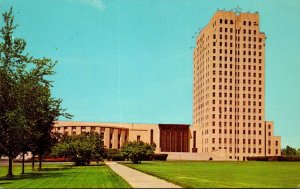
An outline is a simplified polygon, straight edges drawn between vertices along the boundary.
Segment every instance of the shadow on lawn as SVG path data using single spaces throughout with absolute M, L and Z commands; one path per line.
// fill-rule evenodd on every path
M 73 168 L 75 166 L 73 165 L 64 165 L 61 167 L 56 167 L 50 168 L 52 167 L 48 168 L 42 168 L 42 171 L 59 171 Z M 38 172 L 33 172 L 36 173 L 40 173 Z
M 22 174 L 20 175 L 16 175 L 12 178 L 8 178 L 5 176 L 0 177 L 0 183 L 1 187 L 7 184 L 11 184 L 13 181 L 31 179 L 29 180 L 33 180 L 43 178 L 54 178 L 61 177 L 67 174 L 68 173 L 60 172 L 59 171 L 70 169 L 74 166 L 70 165 L 64 165 L 63 167 L 47 168 L 43 168 L 42 171 L 38 172 L 34 172 Z M 58 172 L 53 172 L 53 171 L 57 171 Z

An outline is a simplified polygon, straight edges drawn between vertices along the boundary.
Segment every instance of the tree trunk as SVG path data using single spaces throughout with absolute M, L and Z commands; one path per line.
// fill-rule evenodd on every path
M 37 170 L 41 171 L 42 169 L 42 155 L 39 155 L 39 169 Z
M 34 165 L 35 161 L 35 155 L 36 154 L 32 153 L 32 171 L 34 171 L 34 169 L 35 163 Z
M 11 157 L 9 157 L 9 164 L 7 177 L 10 178 L 14 177 L 13 176 L 12 169 L 12 164 L 13 158 Z
M 22 173 L 20 174 L 24 174 L 25 173 L 24 168 L 25 154 L 23 151 L 22 158 Z

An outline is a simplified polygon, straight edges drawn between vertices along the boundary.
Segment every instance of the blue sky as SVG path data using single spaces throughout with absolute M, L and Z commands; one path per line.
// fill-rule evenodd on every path
M 51 78 L 54 82 L 53 95 L 63 99 L 63 106 L 74 116 L 73 120 L 85 121 L 144 123 L 192 123 L 192 67 L 193 57 L 191 48 L 195 43 L 192 37 L 199 29 L 205 26 L 218 8 L 230 10 L 238 6 L 244 11 L 260 12 L 260 29 L 267 34 L 266 57 L 266 120 L 274 120 L 275 128 L 275 135 L 282 135 L 282 146 L 289 145 L 300 148 L 300 61 L 299 57 L 300 43 L 300 0 L 283 1 L 275 0 L 232 1 L 200 0 L 101 0 L 1 0 L 0 5 L 1 12 L 7 11 L 11 5 L 14 9 L 15 21 L 19 26 L 14 35 L 27 39 L 27 52 L 36 57 L 48 57 L 58 61 L 55 70 L 56 74 Z

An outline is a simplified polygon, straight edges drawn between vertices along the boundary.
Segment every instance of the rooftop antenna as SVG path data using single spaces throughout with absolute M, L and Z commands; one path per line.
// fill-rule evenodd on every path
M 238 6 L 234 8 L 234 13 L 235 11 L 236 15 L 240 15 L 240 14 L 242 10 L 239 6 Z

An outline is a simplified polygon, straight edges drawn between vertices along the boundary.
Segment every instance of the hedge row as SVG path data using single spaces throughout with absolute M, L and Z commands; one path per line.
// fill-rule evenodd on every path
M 263 157 L 259 156 L 261 157 L 247 157 L 247 160 L 250 161 L 300 161 L 300 156 L 269 156 Z
M 168 154 L 155 154 L 153 158 L 153 160 L 160 161 L 166 161 L 168 156 Z
M 168 156 L 168 154 L 155 154 L 152 156 L 148 156 L 143 158 L 142 160 L 145 161 L 166 161 Z M 109 160 L 116 161 L 125 161 L 126 158 L 120 153 L 116 153 L 118 154 L 113 154 L 111 158 L 107 159 Z

